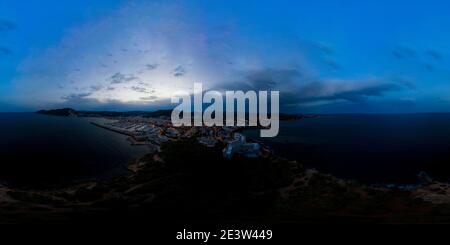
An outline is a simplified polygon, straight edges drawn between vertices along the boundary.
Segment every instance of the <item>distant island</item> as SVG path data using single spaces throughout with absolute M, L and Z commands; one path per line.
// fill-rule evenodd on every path
M 51 115 L 60 116 L 76 116 L 77 114 L 77 113 L 74 109 L 68 108 L 62 108 L 64 109 L 60 109 L 44 110 L 40 110 L 36 112 L 39 114 Z

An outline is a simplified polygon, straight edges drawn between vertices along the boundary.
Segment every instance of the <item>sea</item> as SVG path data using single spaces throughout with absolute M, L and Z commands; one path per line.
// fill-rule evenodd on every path
M 317 117 L 293 121 L 281 121 L 279 136 L 272 138 L 259 138 L 260 130 L 245 130 L 244 134 L 271 147 L 276 154 L 291 160 L 296 160 L 306 167 L 311 168 L 343 178 L 371 184 L 414 184 L 418 182 L 418 174 L 423 171 L 433 178 L 444 181 L 450 181 L 450 114 L 403 114 L 399 115 L 365 114 L 342 114 L 338 115 L 321 115 Z M 92 121 L 99 122 L 106 119 L 94 118 L 62 117 L 29 113 L 0 113 L 0 183 L 34 188 L 61 185 L 92 179 L 107 178 L 123 174 L 127 171 L 126 167 L 137 158 L 149 152 L 146 146 L 132 146 L 126 136 L 91 125 Z
M 68 184 L 91 179 L 108 178 L 122 174 L 127 171 L 126 167 L 137 158 L 147 153 L 149 149 L 145 146 L 132 146 L 126 136 L 97 127 L 91 124 L 92 121 L 99 122 L 104 119 L 96 118 L 61 117 L 31 113 L 0 113 L 0 181 L 4 184 L 15 185 L 25 187 L 39 187 L 46 188 L 51 186 Z
M 418 174 L 423 171 L 436 180 L 450 181 L 450 114 L 341 114 L 337 115 L 323 115 L 316 117 L 293 121 L 281 121 L 279 135 L 273 138 L 259 138 L 260 130 L 253 129 L 245 131 L 246 135 L 271 147 L 275 153 L 285 158 L 298 161 L 306 167 L 316 169 L 322 172 L 368 184 L 415 184 L 419 182 Z

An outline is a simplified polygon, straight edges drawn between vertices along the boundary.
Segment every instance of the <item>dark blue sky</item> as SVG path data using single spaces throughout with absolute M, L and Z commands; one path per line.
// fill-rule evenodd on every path
M 180 89 L 190 89 L 194 82 L 203 82 L 207 89 L 234 90 L 280 90 L 283 110 L 303 112 L 434 112 L 450 111 L 450 50 L 449 46 L 450 6 L 449 1 L 389 1 L 385 0 L 351 1 L 260 1 L 201 1 L 197 0 L 175 1 L 126 1 L 116 0 L 94 1 L 40 1 L 34 0 L 24 1 L 2 0 L 0 4 L 0 111 L 24 111 L 54 107 L 69 106 L 79 109 L 140 109 L 149 110 L 168 106 L 168 100 L 173 92 Z

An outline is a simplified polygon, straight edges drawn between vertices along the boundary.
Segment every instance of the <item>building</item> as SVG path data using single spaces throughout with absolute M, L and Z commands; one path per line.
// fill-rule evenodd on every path
M 245 157 L 250 158 L 258 158 L 260 155 L 261 150 L 261 146 L 257 143 L 247 143 L 243 145 L 242 153 Z
M 215 147 L 215 145 L 216 145 L 218 141 L 215 138 L 211 137 L 199 137 L 198 140 L 199 143 L 205 146 L 210 147 Z
M 167 128 L 165 134 L 167 137 L 172 138 L 177 138 L 179 135 L 178 129 L 177 131 L 175 128 Z
M 236 154 L 241 154 L 246 157 L 252 158 L 256 158 L 259 157 L 261 151 L 261 147 L 259 144 L 255 143 L 247 143 L 246 141 L 246 137 L 243 135 L 235 132 L 233 140 L 229 141 L 227 145 L 223 151 L 223 154 L 224 158 L 228 159 L 232 159 L 235 153 Z

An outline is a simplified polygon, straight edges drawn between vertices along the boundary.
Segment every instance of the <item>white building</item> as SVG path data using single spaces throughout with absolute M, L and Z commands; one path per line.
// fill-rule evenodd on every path
M 228 144 L 224 150 L 223 149 L 223 154 L 224 158 L 230 159 L 232 158 L 234 154 L 238 153 L 242 154 L 247 157 L 252 158 L 254 158 L 259 157 L 260 151 L 261 148 L 259 144 L 255 143 L 246 143 L 246 138 L 244 135 L 237 133 L 234 134 L 234 138 L 233 140 L 228 142 Z

